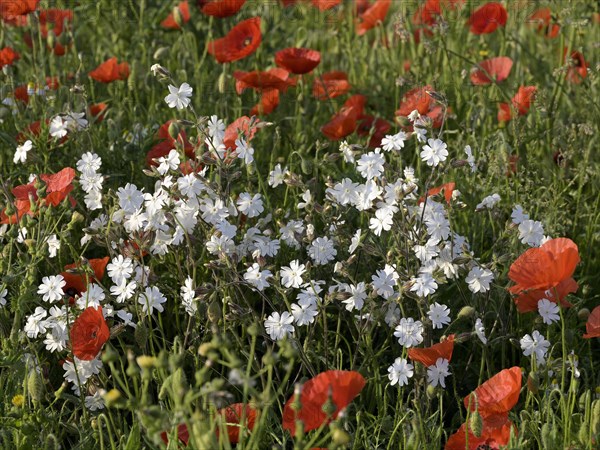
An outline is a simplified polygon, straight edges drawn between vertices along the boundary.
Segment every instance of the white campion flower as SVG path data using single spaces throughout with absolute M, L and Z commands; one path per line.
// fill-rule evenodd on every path
M 441 329 L 445 326 L 449 324 L 451 320 L 450 317 L 450 309 L 445 305 L 441 305 L 436 302 L 430 305 L 429 310 L 427 314 L 432 323 L 432 327 L 435 329 Z
M 483 209 L 490 209 L 494 207 L 501 199 L 500 195 L 496 193 L 493 194 L 484 198 L 481 203 L 479 203 L 476 207 L 476 211 L 479 211 Z
M 426 162 L 428 166 L 436 167 L 440 162 L 444 162 L 448 155 L 447 145 L 442 140 L 435 138 L 437 139 L 428 139 L 428 145 L 424 146 L 422 151 L 420 154 L 422 161 Z
M 494 278 L 494 274 L 491 270 L 477 266 L 474 266 L 470 271 L 465 280 L 467 283 L 470 291 L 474 293 L 485 292 L 489 291 L 490 285 Z
M 424 328 L 421 321 L 416 321 L 412 318 L 402 318 L 396 327 L 393 335 L 398 338 L 398 341 L 403 347 L 408 348 L 419 345 L 423 342 L 423 336 Z
M 68 123 L 60 116 L 55 116 L 50 123 L 49 130 L 51 136 L 55 138 L 61 138 L 67 135 L 68 129 Z
M 261 214 L 264 210 L 262 198 L 260 194 L 255 194 L 253 195 L 247 192 L 243 192 L 245 193 L 241 193 L 237 201 L 237 206 L 239 211 L 244 214 L 249 218 L 255 217 Z
M 293 324 L 294 318 L 289 312 L 285 311 L 281 315 L 277 312 L 274 312 L 265 320 L 264 325 L 266 332 L 268 333 L 272 340 L 278 341 L 289 335 L 294 333 L 294 328 Z
M 445 378 L 451 374 L 449 370 L 449 361 L 444 358 L 438 358 L 435 364 L 428 367 L 427 372 L 427 376 L 428 382 L 431 386 L 435 387 L 439 385 L 443 388 L 446 388 L 445 382 Z
M 83 174 L 95 173 L 100 169 L 102 162 L 101 158 L 97 154 L 90 152 L 85 152 L 77 162 L 76 165 L 77 170 Z
M 412 285 L 410 289 L 411 292 L 415 292 L 419 297 L 426 297 L 432 294 L 436 291 L 438 287 L 437 283 L 430 273 L 421 272 L 418 277 L 414 277 L 411 279 Z
M 281 278 L 281 283 L 287 288 L 299 288 L 303 282 L 302 276 L 306 271 L 304 264 L 300 264 L 298 260 L 293 260 L 295 261 L 290 262 L 290 267 L 286 266 L 282 267 L 280 274 Z
M 393 135 L 387 135 L 382 139 L 381 143 L 383 151 L 399 151 L 403 148 L 406 140 L 408 140 L 408 136 L 405 132 L 401 131 Z
M 153 286 L 154 287 L 146 287 L 144 293 L 141 294 L 138 299 L 138 303 L 142 305 L 142 309 L 144 313 L 148 313 L 150 315 L 156 310 L 162 313 L 164 309 L 163 305 L 167 300 L 157 287 Z
M 257 288 L 260 292 L 261 291 L 270 286 L 270 285 L 267 279 L 272 277 L 272 273 L 268 270 L 261 271 L 259 264 L 253 262 L 253 265 L 247 269 L 244 275 L 244 279 L 250 284 Z
M 64 294 L 64 293 L 62 288 L 67 284 L 62 275 L 55 276 L 43 277 L 42 284 L 39 285 L 37 293 L 43 296 L 42 300 L 46 302 L 52 302 L 60 300 Z
M 388 377 L 390 381 L 390 385 L 393 386 L 398 383 L 398 388 L 408 384 L 408 379 L 413 377 L 414 373 L 414 366 L 407 361 L 406 359 L 398 357 L 390 367 L 388 367 Z
M 386 299 L 390 298 L 394 293 L 394 288 L 397 284 L 397 280 L 400 278 L 394 267 L 386 264 L 383 270 L 377 270 L 376 274 L 372 275 L 372 285 L 376 293 Z
M 287 166 L 282 169 L 281 164 L 277 164 L 274 169 L 270 172 L 268 180 L 268 185 L 274 188 L 284 183 L 285 174 L 286 174 L 288 170 Z
M 373 178 L 378 177 L 383 173 L 384 169 L 385 159 L 384 155 L 380 153 L 381 149 L 377 148 L 373 151 L 362 155 L 357 164 L 357 169 L 363 178 L 369 180 Z
M 470 167 L 472 172 L 475 172 L 477 169 L 477 165 L 476 165 L 474 156 L 473 156 L 471 147 L 468 145 L 466 145 L 464 150 L 467 157 L 467 163 L 468 163 Z
M 33 146 L 31 139 L 26 141 L 21 145 L 17 146 L 14 156 L 13 160 L 15 164 L 19 163 L 25 163 L 27 158 L 27 153 L 32 150 Z
M 544 323 L 550 325 L 560 320 L 559 309 L 559 305 L 545 298 L 538 300 L 538 311 Z
M 190 105 L 193 89 L 189 84 L 185 82 L 178 87 L 170 85 L 168 87 L 170 94 L 166 96 L 164 100 L 170 108 L 176 108 L 180 110 L 187 108 Z
M 487 338 L 485 335 L 485 328 L 481 318 L 477 318 L 474 327 L 475 332 L 477 336 L 484 345 L 488 344 L 487 343 Z
M 541 222 L 527 219 L 520 223 L 518 227 L 519 233 L 519 238 L 522 243 L 534 247 L 539 247 L 544 239 L 544 230 L 543 226 Z
M 369 228 L 373 231 L 376 236 L 380 236 L 383 231 L 389 231 L 393 224 L 393 213 L 390 209 L 386 208 L 381 208 L 376 211 L 375 217 L 370 219 L 370 223 Z
M 545 360 L 546 354 L 550 346 L 550 342 L 543 337 L 536 329 L 531 335 L 527 334 L 520 340 L 520 344 L 523 351 L 524 356 L 530 356 L 533 354 L 535 355 L 537 363 L 543 365 L 545 364 Z
M 246 141 L 243 137 L 238 138 L 235 142 L 236 149 L 235 152 L 238 158 L 244 160 L 245 164 L 251 164 L 254 160 L 253 156 L 254 152 L 254 148 L 248 143 Z
M 48 254 L 50 258 L 52 258 L 56 257 L 57 253 L 57 252 L 60 248 L 60 241 L 57 237 L 56 234 L 51 234 L 48 238 L 46 242 L 48 246 Z
M 335 259 L 336 254 L 337 256 L 337 251 L 334 247 L 333 241 L 327 237 L 319 237 L 312 242 L 308 250 L 308 253 L 315 263 L 315 265 L 324 265 Z
M 511 217 L 513 224 L 518 225 L 529 219 L 529 215 L 524 212 L 522 206 L 520 205 L 515 205 L 512 211 L 511 216 Z

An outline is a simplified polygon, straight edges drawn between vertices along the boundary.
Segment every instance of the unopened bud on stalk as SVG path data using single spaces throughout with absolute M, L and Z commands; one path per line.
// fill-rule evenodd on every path
M 578 310 L 577 315 L 579 319 L 580 320 L 584 322 L 587 321 L 591 313 L 589 309 L 587 308 L 582 308 Z
M 174 22 L 180 27 L 182 26 L 184 22 L 182 13 L 178 6 L 175 6 L 172 11 Z
M 219 76 L 218 78 L 217 87 L 219 94 L 224 94 L 226 90 L 226 73 L 222 72 Z
M 38 404 L 43 398 L 45 389 L 44 388 L 44 383 L 41 375 L 36 369 L 32 369 L 28 376 L 27 383 L 27 387 L 29 395 L 35 404 Z
M 170 137 L 175 141 L 178 137 L 180 133 L 180 128 L 177 122 L 175 121 L 171 121 L 168 128 L 168 133 Z
M 50 49 L 54 49 L 56 42 L 56 35 L 53 30 L 49 30 L 47 33 L 47 39 L 46 37 L 47 45 Z
M 465 306 L 459 311 L 458 316 L 460 318 L 465 318 L 472 317 L 476 311 L 475 308 L 474 308 L 470 306 Z
M 471 414 L 469 422 L 469 427 L 472 432 L 476 437 L 480 437 L 482 433 L 483 427 L 483 420 L 481 416 L 478 411 L 479 410 L 474 410 Z

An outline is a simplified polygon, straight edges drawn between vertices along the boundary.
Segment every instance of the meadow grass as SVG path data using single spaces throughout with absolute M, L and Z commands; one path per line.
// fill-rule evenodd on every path
M 75 165 L 89 151 L 102 159 L 101 208 L 87 207 L 78 169 L 69 197 L 52 207 L 34 202 L 32 213 L 0 228 L 0 332 L 0 447 L 97 449 L 178 448 L 178 425 L 187 424 L 190 448 L 321 448 L 342 449 L 443 448 L 462 423 L 481 436 L 481 416 L 467 412 L 462 399 L 504 368 L 521 367 L 523 376 L 518 402 L 508 414 L 513 426 L 507 448 L 595 448 L 600 437 L 599 350 L 596 338 L 582 339 L 590 313 L 598 304 L 600 253 L 598 157 L 600 110 L 598 63 L 600 28 L 593 2 L 505 2 L 508 23 L 490 34 L 474 35 L 464 23 L 483 2 L 466 2 L 456 10 L 444 9 L 444 18 L 416 43 L 412 18 L 422 2 L 393 2 L 384 22 L 360 37 L 355 30 L 355 5 L 352 1 L 321 12 L 308 1 L 285 7 L 273 0 L 248 0 L 237 14 L 228 18 L 207 17 L 190 1 L 191 19 L 175 31 L 159 26 L 177 3 L 141 0 L 80 2 L 42 0 L 23 27 L 1 24 L 0 46 L 18 50 L 21 59 L 2 70 L 2 99 L 11 98 L 17 86 L 45 84 L 46 77 L 59 77 L 59 89 L 30 97 L 27 104 L 5 101 L 0 112 L 0 209 L 10 216 L 16 208 L 14 187 L 29 183 L 30 174 L 52 174 Z M 366 113 L 390 122 L 389 136 L 408 128 L 408 119 L 394 115 L 408 90 L 432 85 L 431 102 L 444 110 L 442 127 L 427 129 L 428 136 L 448 143 L 448 160 L 432 168 L 419 156 L 424 144 L 411 136 L 400 151 L 385 152 L 385 174 L 375 177 L 381 187 L 401 181 L 392 227 L 378 235 L 369 227 L 378 205 L 363 210 L 336 202 L 327 191 L 345 178 L 365 184 L 354 163 L 345 160 L 338 141 L 329 140 L 320 130 L 354 93 L 367 97 Z M 70 344 L 51 352 L 43 341 L 47 330 L 28 337 L 25 326 L 37 307 L 51 308 L 38 292 L 44 277 L 65 273 L 65 266 L 80 261 L 79 270 L 93 277 L 89 259 L 128 256 L 139 270 L 136 291 L 123 302 L 109 291 L 116 282 L 107 275 L 93 282 L 101 289 L 111 336 L 96 359 L 100 368 L 77 386 L 64 374 L 74 357 Z M 509 291 L 509 267 L 528 249 L 510 215 L 516 204 L 542 225 L 544 236 L 570 238 L 578 247 L 580 261 L 573 276 L 580 286 L 567 298 L 573 307 L 559 307 L 560 320 L 548 326 L 537 311 L 520 314 Z M 217 154 L 204 140 L 212 137 L 207 117 L 215 115 L 229 125 L 261 100 L 256 90 L 236 92 L 234 72 L 273 69 L 275 52 L 287 47 L 307 47 L 321 52 L 321 64 L 280 95 L 279 107 L 265 117 L 252 141 L 253 163 Z M 204 186 L 195 203 L 178 188 L 179 167 L 168 170 L 175 184 L 166 188 L 163 222 L 171 233 L 181 228 L 180 241 L 157 251 L 158 230 L 129 232 L 119 189 L 130 183 L 147 193 L 159 192 L 166 176 L 146 164 L 146 154 L 156 144 L 159 127 L 169 120 L 180 121 L 168 131 L 175 138 L 184 129 L 205 172 L 195 178 Z M 338 418 L 308 433 L 298 424 L 295 438 L 281 425 L 284 406 L 302 382 L 328 370 L 357 371 L 367 384 Z M 452 232 L 467 238 L 470 249 L 450 256 L 454 277 L 435 267 L 431 273 L 440 288 L 428 296 L 411 290 L 426 264 L 415 256 L 413 246 L 426 244 L 429 234 L 417 200 L 429 189 L 453 181 L 461 194 L 448 203 L 436 195 L 425 204 L 441 205 Z M 391 385 L 387 368 L 408 353 L 393 334 L 401 316 L 424 322 L 422 348 L 455 334 L 455 346 L 444 388 L 428 383 L 427 368 L 414 361 L 414 375 L 405 386 Z M 295 260 L 306 265 L 304 290 L 316 293 L 318 315 L 283 339 L 273 339 L 264 322 L 274 312 L 292 311 L 301 289 L 285 287 L 281 270 Z M 237 211 L 227 219 L 236 227 L 234 249 L 211 252 L 206 243 L 223 235 L 196 209 L 209 197 L 234 205 L 245 192 L 261 195 L 265 211 L 255 217 Z M 108 105 L 103 119 L 69 131 L 66 141 L 50 136 L 47 125 L 34 137 L 25 164 L 12 161 L 22 133 L 31 122 L 51 120 L 61 113 L 82 112 L 102 101 Z M 221 65 L 207 51 L 207 42 L 223 36 L 242 19 L 261 17 L 262 43 L 251 56 Z M 57 39 L 67 48 L 64 57 L 52 54 L 38 24 L 41 9 L 72 9 L 74 18 Z M 468 74 L 479 62 L 495 56 L 509 56 L 514 64 L 507 80 L 474 87 Z M 232 403 L 250 404 L 258 413 L 252 431 L 240 426 L 239 444 L 229 443 L 226 422 L 217 411 Z M 313 80 L 330 71 L 345 71 L 352 87 L 349 94 L 323 101 L 313 98 Z M 499 103 L 509 103 L 521 85 L 538 87 L 529 112 L 502 124 L 497 117 Z M 113 55 L 130 64 L 129 78 L 103 85 L 87 74 Z M 541 6 L 548 6 L 561 29 L 557 37 L 547 40 L 528 19 Z M 168 84 L 192 86 L 191 107 L 177 111 L 164 102 Z M 521 340 L 536 330 L 551 343 L 542 360 L 524 355 Z M 570 81 L 564 48 L 582 53 L 588 64 L 587 76 L 576 83 Z M 372 284 L 374 274 L 388 264 L 398 273 L 392 296 L 382 296 Z M 364 308 L 346 309 L 343 285 L 362 282 L 367 284 Z M 474 293 L 464 280 L 474 266 L 492 270 L 491 288 Z M 337 256 L 323 264 L 309 254 L 315 238 L 327 236 L 334 242 Z M 66 291 L 56 305 L 68 331 L 85 306 L 70 305 Z M 435 329 L 426 314 L 434 301 L 450 308 L 451 324 Z M 258 290 L 243 276 L 254 263 L 273 274 L 266 289 Z M 352 133 L 342 139 L 355 146 L 356 160 L 374 150 L 367 147 L 373 128 L 364 136 Z M 303 223 L 296 245 L 284 242 L 281 229 L 293 219 Z M 157 287 L 166 299 L 163 311 L 149 309 L 146 287 Z M 281 238 L 281 247 L 272 254 L 260 253 L 252 232 L 265 242 Z M 283 185 L 271 188 L 268 177 L 277 163 L 288 169 Z M 491 208 L 475 208 L 485 197 L 497 193 L 502 200 Z M 478 170 L 470 171 L 463 148 L 471 146 Z M 49 187 L 37 180 L 31 193 L 44 199 Z M 189 277 L 194 299 L 184 302 L 181 288 Z M 182 202 L 197 211 L 192 226 L 180 208 Z M 61 245 L 54 257 L 48 250 L 48 237 L 55 235 Z M 358 227 L 363 235 L 355 253 L 347 250 Z M 476 318 L 485 325 L 486 344 L 474 332 Z M 131 314 L 135 328 L 113 314 L 118 310 Z M 187 161 L 181 141 L 172 143 L 182 161 Z M 156 76 L 149 69 L 157 63 L 169 74 Z M 91 222 L 103 213 L 108 221 L 98 227 Z M 414 188 L 403 170 L 414 167 Z M 455 234 L 438 244 L 452 247 Z M 482 448 L 499 448 L 492 438 Z M 31 48 L 23 40 L 28 32 L 32 38 Z

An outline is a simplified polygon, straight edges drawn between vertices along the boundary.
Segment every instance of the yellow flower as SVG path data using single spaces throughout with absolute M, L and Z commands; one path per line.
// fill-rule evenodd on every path
M 25 399 L 23 395 L 19 394 L 17 395 L 15 395 L 12 399 L 12 403 L 15 407 L 19 407 L 17 408 L 23 407 Z

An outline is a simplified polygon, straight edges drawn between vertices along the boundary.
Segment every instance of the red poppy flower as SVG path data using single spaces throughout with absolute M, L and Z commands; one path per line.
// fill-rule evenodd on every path
M 565 64 L 570 59 L 572 64 L 569 68 L 567 74 L 567 79 L 572 83 L 577 84 L 581 83 L 583 79 L 587 77 L 587 69 L 588 65 L 583 56 L 580 52 L 575 51 L 569 52 L 566 47 L 564 50 L 564 54 Z
M 486 34 L 494 32 L 499 26 L 505 26 L 507 19 L 507 11 L 501 3 L 495 2 L 491 2 L 482 6 L 473 12 L 467 22 L 470 27 L 470 31 L 475 34 Z
M 214 56 L 219 63 L 224 63 L 236 61 L 244 58 L 255 52 L 261 42 L 262 38 L 260 27 L 261 22 L 260 17 L 255 17 L 243 21 L 233 27 L 225 37 L 208 42 L 208 53 Z
M 241 423 L 243 418 L 244 422 L 244 426 L 247 430 L 252 431 L 254 427 L 257 416 L 257 411 L 249 405 L 242 403 L 235 403 L 219 410 L 219 414 L 224 418 L 227 423 L 226 428 L 230 444 L 237 444 L 239 441 L 239 437 L 242 424 Z M 219 435 L 219 431 L 217 428 L 217 438 Z
M 427 193 L 427 197 L 431 197 L 436 195 L 444 191 L 444 197 L 447 203 L 450 204 L 455 187 L 456 186 L 454 182 L 451 182 L 429 189 Z M 425 196 L 419 198 L 418 203 L 419 205 L 425 201 Z
M 179 11 L 182 23 L 186 24 L 185 23 L 189 22 L 191 16 L 190 15 L 188 1 L 182 1 L 176 6 Z M 175 17 L 172 11 L 161 23 L 161 27 L 168 29 L 173 29 L 177 30 L 182 27 L 176 22 Z
M 97 308 L 91 307 L 87 307 L 84 311 L 74 322 L 70 331 L 70 338 L 74 356 L 82 360 L 88 361 L 94 359 L 110 336 L 110 332 L 103 315 L 101 306 Z
M 536 11 L 529 17 L 529 21 L 536 27 L 539 34 L 543 34 L 547 38 L 555 38 L 558 34 L 560 30 L 560 25 L 552 22 L 551 10 L 548 8 L 541 8 Z
M 341 0 L 312 0 L 312 4 L 316 7 L 321 11 L 324 11 L 333 8 L 338 5 L 343 1 Z
M 434 89 L 429 85 L 412 89 L 403 96 L 399 109 L 394 113 L 398 116 L 407 117 L 412 111 L 416 110 L 423 115 L 429 112 L 433 102 L 427 91 L 431 91 Z
M 357 28 L 357 34 L 362 35 L 384 21 L 391 4 L 391 0 L 376 0 L 369 8 L 360 15 L 360 19 Z
M 471 81 L 474 85 L 486 85 L 495 82 L 501 82 L 507 78 L 511 70 L 513 63 L 512 59 L 508 57 L 496 57 L 481 62 L 478 66 L 479 68 L 472 72 L 470 77 Z
M 95 69 L 89 73 L 90 77 L 99 82 L 106 83 L 110 83 L 117 80 L 125 80 L 129 77 L 130 69 L 127 62 L 117 63 L 117 57 L 112 57 L 100 65 Z
M 177 432 L 179 441 L 181 441 L 186 447 L 189 441 L 189 433 L 187 427 L 188 426 L 184 423 L 177 425 Z M 162 441 L 168 446 L 169 442 L 168 436 L 166 431 L 163 431 L 160 436 L 161 436 Z
M 588 339 L 596 337 L 600 337 L 600 305 L 599 307 L 594 308 L 588 318 L 586 325 L 586 333 L 582 337 Z
M 508 277 L 517 284 L 508 289 L 511 293 L 518 294 L 524 291 L 533 290 L 548 290 L 556 287 L 562 282 L 571 278 L 577 265 L 580 261 L 577 245 L 568 238 L 556 238 L 548 241 L 538 248 L 529 249 L 518 258 L 510 267 Z
M 249 72 L 239 71 L 235 71 L 233 75 L 236 80 L 236 90 L 239 95 L 247 88 L 253 88 L 257 90 L 270 89 L 276 89 L 280 91 L 285 91 L 290 86 L 295 85 L 295 80 L 289 78 L 289 73 L 287 70 L 279 68 L 275 68 L 265 71 L 255 71 Z
M 79 295 L 87 290 L 87 285 L 94 282 L 94 280 L 100 280 L 104 277 L 105 269 L 110 259 L 108 256 L 103 258 L 90 259 L 88 262 L 94 274 L 92 280 L 87 273 L 76 273 L 66 272 L 67 270 L 74 269 L 81 269 L 81 263 L 74 263 L 65 266 L 65 272 L 61 273 L 66 282 L 66 284 L 63 289 L 68 295 L 72 296 Z
M 318 51 L 306 48 L 287 48 L 279 51 L 275 55 L 275 61 L 276 65 L 294 74 L 305 74 L 310 72 L 320 64 L 321 56 Z
M 28 14 L 36 10 L 39 0 L 0 0 L 0 17 L 5 20 L 9 20 L 14 19 L 19 16 L 23 16 Z
M 498 104 L 499 110 L 498 108 L 497 118 L 498 122 L 505 122 L 510 121 L 512 117 L 512 113 L 510 107 L 508 103 L 500 103 Z
M 532 312 L 538 310 L 538 302 L 542 299 L 547 299 L 555 303 L 559 300 L 562 307 L 567 308 L 572 307 L 572 304 L 565 299 L 568 295 L 577 291 L 579 286 L 578 285 L 573 278 L 568 278 L 557 285 L 554 289 L 548 290 L 544 290 L 540 289 L 523 292 L 517 297 L 514 299 L 517 309 L 521 313 Z
M 501 415 L 499 416 L 493 416 L 483 420 L 483 424 L 480 436 L 475 436 L 467 424 L 462 424 L 458 431 L 450 436 L 445 446 L 445 450 L 478 450 L 483 449 L 494 450 L 498 450 L 508 444 L 511 436 L 511 428 L 516 435 L 516 429 L 508 419 L 508 415 Z M 467 439 L 467 431 L 468 433 L 468 442 Z
M 348 80 L 348 77 L 346 73 L 341 71 L 332 71 L 315 78 L 313 84 L 313 96 L 320 100 L 328 100 L 345 94 L 350 91 L 351 86 Z
M 65 28 L 65 22 L 73 22 L 73 11 L 69 9 L 65 10 L 57 9 L 48 9 L 46 10 L 41 10 L 39 15 L 40 29 L 41 33 L 44 38 L 47 38 L 49 32 L 51 29 L 56 36 L 60 36 L 63 32 Z
M 156 136 L 161 141 L 153 146 L 146 156 L 146 164 L 150 166 L 157 166 L 155 159 L 168 155 L 168 153 L 178 145 L 183 147 L 186 155 L 189 158 L 195 158 L 195 150 L 194 148 L 187 138 L 185 131 L 181 130 L 175 140 L 169 134 L 168 130 L 172 121 L 170 120 L 162 125 L 159 129 Z
M 101 102 L 96 104 L 90 105 L 89 110 L 91 116 L 95 118 L 95 121 L 99 123 L 103 121 L 108 105 L 103 102 Z
M 274 88 L 270 88 L 262 91 L 260 103 L 254 106 L 250 111 L 250 116 L 257 115 L 267 115 L 274 111 L 278 107 L 279 103 L 280 94 L 278 89 Z
M 10 47 L 6 47 L 0 50 L 0 70 L 5 66 L 9 66 L 13 64 L 16 60 L 20 59 L 20 55 Z
M 418 361 L 427 367 L 434 365 L 439 357 L 449 361 L 451 360 L 454 347 L 454 334 L 452 334 L 444 341 L 427 348 L 410 348 L 408 351 L 408 357 L 414 361 Z
M 384 119 L 375 117 L 371 115 L 364 115 L 358 119 L 360 119 L 360 123 L 358 124 L 357 133 L 360 136 L 367 136 L 372 134 L 367 145 L 370 148 L 376 148 L 381 146 L 381 141 L 392 127 L 390 123 Z
M 309 431 L 317 428 L 336 418 L 341 411 L 361 392 L 367 382 L 360 373 L 353 371 L 332 370 L 321 373 L 303 384 L 300 396 L 301 409 L 297 412 L 291 407 L 295 399 L 295 394 L 285 403 L 283 414 L 283 428 L 289 431 L 293 437 L 295 434 L 295 420 L 301 420 L 304 424 L 304 430 Z M 321 408 L 330 399 L 336 405 L 336 410 L 329 418 Z
M 513 367 L 501 371 L 475 389 L 473 393 L 464 398 L 464 404 L 467 409 L 475 412 L 477 400 L 477 409 L 479 413 L 484 419 L 496 415 L 505 415 L 515 406 L 518 401 L 522 382 L 522 375 L 520 367 Z
M 450 9 L 454 9 L 459 5 L 463 4 L 465 0 L 427 0 L 415 13 L 412 18 L 413 25 L 422 25 L 431 26 L 435 25 L 438 16 L 442 16 L 442 6 Z
M 326 137 L 333 140 L 339 140 L 349 135 L 355 131 L 358 125 L 357 120 L 363 116 L 364 106 L 366 102 L 366 98 L 361 95 L 355 95 L 348 99 L 338 113 L 334 115 L 330 121 L 321 128 L 321 130 Z
M 227 149 L 235 149 L 235 141 L 239 138 L 240 134 L 244 136 L 247 142 L 250 142 L 253 138 L 258 130 L 257 126 L 261 121 L 256 121 L 247 116 L 242 116 L 227 126 L 224 134 L 223 143 Z
M 517 93 L 512 99 L 513 107 L 517 110 L 519 115 L 525 115 L 529 110 L 532 102 L 534 98 L 537 91 L 537 87 L 533 86 L 520 86 Z
M 211 16 L 222 18 L 234 15 L 240 10 L 246 1 L 247 0 L 197 0 L 202 13 Z
M 67 167 L 55 174 L 47 175 L 49 174 L 41 174 L 40 179 L 46 183 L 46 192 L 45 203 L 50 205 L 57 206 L 62 202 L 73 189 L 72 181 L 74 180 L 76 174 L 74 169 Z

